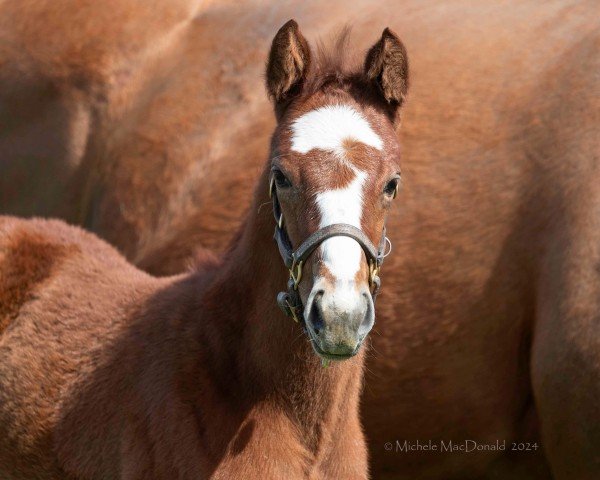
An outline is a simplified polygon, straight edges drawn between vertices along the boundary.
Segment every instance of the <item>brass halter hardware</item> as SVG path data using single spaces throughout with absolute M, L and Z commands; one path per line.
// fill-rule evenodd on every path
M 286 312 L 286 314 L 288 310 L 290 313 L 289 316 L 291 316 L 293 320 L 297 323 L 300 323 L 300 320 L 298 319 L 296 310 L 297 310 L 294 306 L 290 304 L 288 300 L 285 300 L 285 304 L 287 308 Z
M 293 282 L 293 286 L 294 290 L 297 290 L 298 286 L 299 283 L 302 277 L 302 273 L 303 261 L 298 262 L 297 264 L 294 262 L 289 270 L 290 274 L 290 278 Z
M 277 196 L 274 178 L 272 174 L 269 180 L 269 195 L 273 203 L 273 211 L 276 223 L 274 238 L 277 244 L 281 256 L 289 272 L 288 287 L 287 291 L 278 293 L 277 303 L 284 312 L 298 323 L 302 315 L 303 307 L 298 288 L 300 282 L 302 278 L 302 269 L 305 261 L 320 244 L 327 239 L 336 236 L 344 236 L 352 238 L 360 245 L 366 256 L 369 264 L 369 285 L 374 300 L 380 288 L 379 272 L 385 256 L 385 245 L 392 242 L 387 239 L 385 225 L 377 249 L 362 230 L 349 224 L 335 224 L 324 227 L 316 231 L 307 238 L 294 250 L 286 231 L 283 227 L 283 216 Z
M 375 289 L 376 285 L 376 281 L 378 281 L 378 274 L 380 270 L 380 268 L 376 263 L 371 260 L 369 262 L 369 285 L 372 290 Z M 377 285 L 378 289 L 379 285 Z

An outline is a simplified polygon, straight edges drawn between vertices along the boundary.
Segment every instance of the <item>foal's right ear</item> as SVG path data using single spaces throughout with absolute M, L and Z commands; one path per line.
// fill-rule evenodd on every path
M 273 40 L 269 56 L 266 73 L 266 81 L 268 93 L 273 99 L 277 108 L 298 94 L 307 75 L 310 62 L 310 51 L 307 41 L 300 32 L 297 22 L 290 19 L 277 33 Z

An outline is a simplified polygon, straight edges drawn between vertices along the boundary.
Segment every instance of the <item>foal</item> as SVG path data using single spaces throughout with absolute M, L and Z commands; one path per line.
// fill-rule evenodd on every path
M 387 29 L 368 53 L 363 71 L 346 74 L 334 60 L 314 59 L 295 22 L 290 21 L 280 29 L 272 44 L 267 70 L 267 88 L 274 101 L 278 125 L 273 137 L 271 155 L 259 181 L 250 211 L 236 240 L 222 260 L 204 252 L 194 273 L 163 279 L 153 278 L 131 266 L 112 248 L 89 233 L 57 221 L 4 219 L 0 220 L 0 478 L 245 479 L 367 479 L 366 448 L 358 413 L 364 354 L 360 346 L 374 322 L 374 292 L 378 287 L 377 272 L 383 255 L 385 214 L 397 192 L 399 151 L 393 125 L 407 89 L 406 53 L 398 38 Z M 274 218 L 267 207 L 271 195 L 281 258 L 272 240 Z M 279 305 L 297 324 L 284 316 L 274 300 L 288 280 L 288 292 L 278 295 Z M 343 360 L 323 369 L 320 360 Z

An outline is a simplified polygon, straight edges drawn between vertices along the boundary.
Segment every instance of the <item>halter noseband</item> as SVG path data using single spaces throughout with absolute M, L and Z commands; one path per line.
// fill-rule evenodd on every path
M 353 225 L 341 223 L 329 225 L 316 231 L 303 241 L 298 248 L 294 251 L 288 235 L 283 225 L 283 216 L 278 199 L 273 177 L 271 176 L 269 186 L 269 195 L 272 199 L 274 216 L 276 223 L 274 237 L 281 256 L 290 274 L 287 286 L 287 291 L 277 294 L 277 303 L 284 313 L 293 318 L 297 323 L 302 315 L 303 307 L 298 288 L 299 283 L 302 277 L 302 270 L 304 263 L 313 252 L 323 241 L 336 236 L 345 236 L 353 239 L 360 245 L 366 256 L 369 264 L 369 283 L 374 300 L 380 287 L 379 271 L 385 256 L 384 252 L 387 239 L 385 225 L 378 248 L 376 248 L 364 232 Z

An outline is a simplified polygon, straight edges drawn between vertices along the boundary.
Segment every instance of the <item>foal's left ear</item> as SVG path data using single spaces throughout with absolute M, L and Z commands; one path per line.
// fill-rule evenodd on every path
M 364 73 L 368 81 L 373 82 L 377 87 L 387 102 L 394 110 L 400 107 L 404 101 L 408 92 L 409 78 L 409 73 L 407 53 L 405 47 L 396 34 L 395 34 L 387 27 L 383 32 L 380 39 L 369 51 L 366 57 L 364 68 Z

